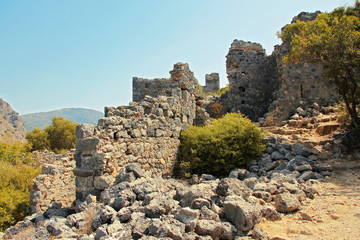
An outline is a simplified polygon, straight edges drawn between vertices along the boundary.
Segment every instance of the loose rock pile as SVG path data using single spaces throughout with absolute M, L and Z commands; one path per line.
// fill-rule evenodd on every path
M 307 148 L 301 144 L 295 144 L 283 143 L 274 137 L 267 140 L 268 146 L 265 154 L 259 159 L 252 162 L 249 170 L 241 169 L 233 170 L 227 178 L 219 179 L 207 174 L 195 176 L 189 181 L 171 179 L 153 178 L 150 172 L 145 172 L 140 165 L 135 163 L 126 165 L 121 172 L 115 184 L 102 192 L 100 198 L 90 195 L 83 202 L 77 201 L 75 209 L 52 206 L 42 213 L 35 213 L 13 227 L 5 231 L 4 239 L 10 239 L 18 234 L 26 232 L 29 228 L 33 229 L 26 239 L 47 239 L 51 237 L 71 239 L 152 239 L 160 238 L 165 239 L 246 239 L 246 236 L 259 239 L 264 233 L 258 228 L 253 228 L 264 218 L 275 221 L 282 218 L 282 214 L 297 210 L 306 198 L 315 198 L 317 179 L 321 179 L 330 174 L 330 168 L 317 165 L 315 160 L 319 152 Z

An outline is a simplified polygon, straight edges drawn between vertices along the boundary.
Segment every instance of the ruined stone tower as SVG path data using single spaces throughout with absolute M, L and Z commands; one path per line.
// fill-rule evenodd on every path
M 206 74 L 205 77 L 205 86 L 203 88 L 203 92 L 206 93 L 215 93 L 219 91 L 220 87 L 219 74 L 217 73 L 213 73 L 209 74 Z
M 276 76 L 276 62 L 274 57 L 267 57 L 265 51 L 260 44 L 235 40 L 231 46 L 227 57 L 226 66 L 230 88 L 225 98 L 223 98 L 227 111 L 234 112 L 239 111 L 246 115 L 252 120 L 256 120 L 265 114 L 272 100 L 272 93 L 278 88 L 278 84 Z

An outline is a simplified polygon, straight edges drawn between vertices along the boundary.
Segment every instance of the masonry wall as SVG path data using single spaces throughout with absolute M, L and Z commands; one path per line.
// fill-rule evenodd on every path
M 115 108 L 107 107 L 105 111 L 105 117 L 100 119 L 97 126 L 85 124 L 77 126 L 77 140 L 75 157 L 76 165 L 74 172 L 76 176 L 76 191 L 77 199 L 83 200 L 90 193 L 97 196 L 105 189 L 115 183 L 125 165 L 131 163 L 139 163 L 144 170 L 151 170 L 153 175 L 170 176 L 177 158 L 180 132 L 195 121 L 201 121 L 199 116 L 206 117 L 204 111 L 197 107 L 194 93 L 197 83 L 187 64 L 178 63 L 174 65 L 174 70 L 170 72 L 171 90 L 170 96 L 153 97 L 146 94 L 140 102 L 134 102 L 130 106 Z M 147 86 L 156 86 L 156 84 Z
M 73 173 L 73 170 L 75 166 L 74 156 L 73 151 L 65 154 L 55 154 L 52 152 L 45 151 L 43 152 L 38 152 L 34 153 L 34 158 L 43 163 L 42 172 L 35 180 L 30 193 L 30 214 L 45 211 L 51 207 L 72 207 L 72 205 L 75 200 L 75 177 Z
M 338 99 L 338 95 L 333 87 L 325 84 L 322 80 L 322 75 L 323 69 L 321 65 L 302 63 L 294 64 L 283 64 L 282 58 L 290 51 L 291 47 L 285 43 L 281 45 L 275 46 L 275 49 L 272 55 L 276 60 L 276 70 L 278 73 L 278 82 L 279 86 L 273 94 L 274 100 L 268 108 L 268 112 L 264 117 L 263 125 L 267 126 L 279 124 L 293 114 L 296 108 L 301 107 L 305 108 L 312 105 L 313 103 L 317 103 L 320 105 L 328 105 Z M 315 19 L 320 12 L 311 13 L 303 12 L 293 18 L 292 23 L 298 20 L 303 21 L 311 21 Z
M 223 102 L 228 112 L 235 112 L 239 111 L 246 115 L 251 119 L 255 121 L 266 113 L 268 107 L 272 101 L 272 94 L 278 86 L 275 57 L 267 57 L 265 51 L 260 44 L 235 40 L 230 47 L 226 62 L 226 66 L 230 88 L 226 95 L 223 98 Z
M 218 92 L 220 88 L 220 84 L 219 75 L 218 73 L 212 73 L 210 74 L 206 74 L 205 77 L 205 86 L 203 88 L 203 92 L 206 93 L 214 93 Z
M 337 99 L 337 95 L 333 88 L 327 86 L 321 81 L 322 67 L 319 65 L 301 63 L 284 65 L 282 59 L 290 50 L 290 46 L 284 44 L 275 47 L 274 52 L 269 56 L 266 55 L 264 50 L 260 44 L 235 40 L 229 50 L 227 57 L 226 66 L 230 88 L 226 94 L 222 96 L 220 101 L 226 110 L 226 112 L 233 112 L 240 111 L 254 121 L 258 121 L 266 126 L 279 124 L 293 114 L 296 108 L 300 106 L 305 108 L 315 103 L 322 105 L 327 105 Z M 293 18 L 293 22 L 297 20 L 308 21 L 314 20 L 319 13 L 306 13 L 304 12 Z
M 179 63 L 174 65 L 174 69 L 170 71 L 171 77 L 169 78 L 144 79 L 144 78 L 133 77 L 133 85 L 132 89 L 133 93 L 133 101 L 138 102 L 142 100 L 146 95 L 154 97 L 165 96 L 173 96 L 173 92 L 172 92 L 174 88 L 187 89 L 190 93 L 195 93 L 197 84 L 197 80 L 194 76 L 193 72 L 190 71 L 188 64 L 184 63 Z

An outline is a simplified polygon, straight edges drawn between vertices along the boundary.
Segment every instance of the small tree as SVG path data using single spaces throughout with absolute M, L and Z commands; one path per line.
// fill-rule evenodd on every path
M 323 80 L 335 86 L 338 92 L 342 97 L 353 124 L 358 129 L 360 125 L 359 117 L 357 111 L 359 106 L 360 94 L 359 84 L 360 80 L 360 2 L 356 1 L 355 7 L 339 8 L 330 13 L 322 13 L 313 21 L 306 22 L 298 20 L 290 25 L 286 26 L 279 36 L 284 42 L 290 44 L 292 48 L 288 54 L 284 59 L 285 63 L 302 61 L 311 63 L 320 64 L 324 67 Z
M 31 145 L 31 150 L 34 151 L 40 150 L 41 151 L 46 149 L 50 149 L 50 143 L 48 139 L 48 133 L 44 130 L 42 130 L 38 128 L 34 128 L 34 129 L 27 133 L 25 137 Z
M 51 149 L 56 152 L 60 152 L 63 150 L 70 150 L 70 149 L 75 147 L 76 138 L 75 134 L 77 123 L 73 123 L 71 120 L 65 119 L 62 117 L 54 117 L 52 120 L 52 124 L 46 127 L 45 130 L 47 132 L 50 145 Z
M 52 124 L 48 126 L 43 130 L 36 128 L 29 132 L 26 136 L 26 138 L 32 146 L 32 151 L 48 149 L 58 153 L 75 147 L 76 138 L 75 133 L 77 123 L 73 123 L 71 120 L 65 119 L 61 117 L 54 117 L 52 120 Z

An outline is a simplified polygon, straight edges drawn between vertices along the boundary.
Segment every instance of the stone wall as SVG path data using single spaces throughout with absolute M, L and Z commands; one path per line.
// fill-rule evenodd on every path
M 267 57 L 265 51 L 260 44 L 235 40 L 230 47 L 227 57 L 226 66 L 230 88 L 225 98 L 223 98 L 228 112 L 235 112 L 239 111 L 248 116 L 253 120 L 256 120 L 267 112 L 268 107 L 272 101 L 272 94 L 278 86 L 276 71 L 276 62 L 274 57 Z
M 73 170 L 75 166 L 74 153 L 70 152 L 66 154 L 55 154 L 51 152 L 46 151 L 34 153 L 34 158 L 43 163 L 42 172 L 35 180 L 30 195 L 30 214 L 45 211 L 51 207 L 71 207 L 75 200 L 75 177 L 73 173 Z
M 133 101 L 138 102 L 142 100 L 146 95 L 154 97 L 165 96 L 173 96 L 172 90 L 175 88 L 187 89 L 190 93 L 195 93 L 196 89 L 197 81 L 193 74 L 190 70 L 188 64 L 184 63 L 179 63 L 174 65 L 174 69 L 170 72 L 171 76 L 170 78 L 142 79 L 144 78 L 133 77 Z
M 253 121 L 259 121 L 265 125 L 271 125 L 280 123 L 294 113 L 297 107 L 304 107 L 311 106 L 314 102 L 322 105 L 327 105 L 337 97 L 333 89 L 321 83 L 322 67 L 318 65 L 301 63 L 295 64 L 284 65 L 282 59 L 289 51 L 291 47 L 284 44 L 275 47 L 273 54 L 268 57 L 260 44 L 235 40 L 230 47 L 227 57 L 226 66 L 230 89 L 220 100 L 227 112 L 234 112 L 239 111 L 246 115 Z M 293 18 L 293 22 L 297 20 L 310 21 L 315 19 L 319 12 L 313 13 L 304 13 L 304 12 Z
M 133 176 L 125 173 L 123 167 L 130 163 L 139 163 L 144 170 L 151 170 L 152 174 L 170 176 L 177 156 L 180 132 L 190 124 L 207 121 L 208 115 L 201 108 L 196 105 L 196 99 L 194 94 L 196 87 L 195 79 L 187 64 L 178 63 L 174 65 L 169 81 L 172 87 L 170 96 L 153 97 L 146 94 L 141 101 L 132 103 L 126 107 L 112 108 L 108 106 L 105 110 L 105 117 L 100 119 L 97 126 L 87 124 L 79 125 L 76 132 L 77 140 L 75 157 L 76 161 L 76 168 L 73 172 L 76 176 L 77 199 L 83 200 L 89 194 L 99 196 L 102 191 L 114 184 L 118 180 L 124 178 L 132 178 Z
M 210 74 L 206 74 L 205 77 L 205 86 L 203 88 L 203 92 L 206 93 L 214 93 L 218 92 L 220 88 L 220 84 L 219 75 L 218 73 L 212 73 Z
M 338 95 L 332 87 L 324 84 L 321 80 L 323 70 L 321 65 L 303 63 L 283 64 L 282 59 L 290 50 L 292 47 L 286 44 L 276 45 L 272 55 L 276 60 L 276 64 L 278 75 L 278 82 L 279 86 L 273 94 L 274 100 L 269 107 L 263 123 L 266 126 L 279 124 L 293 114 L 298 107 L 306 108 L 316 103 L 322 106 L 328 105 L 338 99 Z M 316 19 L 320 11 L 312 13 L 302 12 L 293 18 L 292 23 L 298 21 L 311 21 Z

